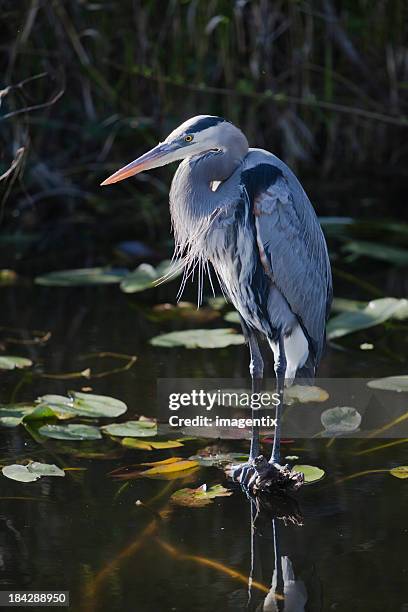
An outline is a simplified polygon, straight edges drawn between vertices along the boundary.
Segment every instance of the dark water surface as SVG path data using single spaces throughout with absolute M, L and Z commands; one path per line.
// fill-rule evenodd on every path
M 1 465 L 30 458 L 84 470 L 67 472 L 65 479 L 47 478 L 26 485 L 1 478 L 0 513 L 0 588 L 70 590 L 71 610 L 87 612 L 233 611 L 247 609 L 251 551 L 251 510 L 247 497 L 216 468 L 204 468 L 183 479 L 119 481 L 107 475 L 121 466 L 170 457 L 175 451 L 122 451 L 118 445 L 104 446 L 106 456 L 91 458 L 78 456 L 78 450 L 90 450 L 87 442 L 37 444 L 22 427 L 0 430 Z M 302 489 L 297 495 L 304 526 L 278 524 L 281 555 L 289 558 L 297 581 L 285 607 L 270 604 L 264 610 L 360 612 L 407 612 L 407 483 L 382 472 L 360 476 L 335 484 L 335 480 L 363 471 L 408 464 L 408 446 L 400 444 L 362 455 L 354 455 L 360 440 L 339 440 L 328 446 L 326 440 L 296 440 L 285 446 L 285 455 L 299 455 L 299 462 L 319 466 L 326 470 L 326 479 Z M 20 371 L 1 374 L 1 402 L 30 401 L 40 395 L 91 386 L 94 392 L 123 399 L 130 407 L 124 419 L 141 414 L 155 416 L 156 377 L 246 377 L 248 357 L 243 346 L 219 350 L 156 349 L 147 340 L 163 330 L 182 328 L 180 321 L 161 324 L 150 322 L 143 313 L 148 306 L 151 295 L 126 296 L 116 287 L 60 289 L 28 286 L 2 288 L 2 325 L 21 328 L 51 330 L 51 339 L 43 346 L 14 346 L 12 353 L 29 356 L 45 372 L 72 372 L 84 369 L 92 360 L 79 358 L 91 352 L 108 351 L 138 355 L 138 360 L 132 370 L 98 379 L 52 380 Z M 404 373 L 404 362 L 393 349 L 401 342 L 401 331 L 389 330 L 385 341 L 383 327 L 367 331 L 347 352 L 329 348 L 320 375 L 372 377 Z M 258 609 L 270 586 L 275 561 L 270 519 L 260 518 L 257 540 L 258 558 L 249 609 Z M 221 483 L 235 490 L 231 497 L 219 498 L 205 508 L 185 508 L 169 506 L 170 493 L 185 486 L 205 484 Z M 206 445 L 205 441 L 189 441 L 176 454 L 188 457 Z M 379 351 L 358 351 L 359 343 L 368 340 L 379 346 Z M 113 363 L 103 359 L 91 362 L 97 371 L 109 369 Z M 162 288 L 154 297 L 156 302 L 165 301 L 174 289 Z M 364 449 L 382 444 L 378 439 L 366 442 Z M 235 443 L 234 450 L 249 448 L 245 442 Z M 141 499 L 149 508 L 134 503 Z

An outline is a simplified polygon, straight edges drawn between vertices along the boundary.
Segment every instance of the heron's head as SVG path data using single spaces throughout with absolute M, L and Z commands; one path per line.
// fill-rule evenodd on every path
M 106 185 L 118 182 L 141 172 L 187 158 L 213 151 L 230 150 L 238 160 L 242 159 L 248 151 L 248 143 L 243 133 L 231 123 L 220 117 L 207 115 L 201 115 L 189 119 L 169 134 L 165 141 L 117 171 L 100 184 Z

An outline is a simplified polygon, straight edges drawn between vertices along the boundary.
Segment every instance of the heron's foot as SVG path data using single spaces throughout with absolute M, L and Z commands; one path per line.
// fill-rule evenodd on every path
M 256 495 L 262 492 L 291 491 L 295 491 L 299 489 L 304 482 L 304 475 L 300 472 L 295 472 L 287 465 L 282 466 L 276 463 L 271 463 L 262 455 L 257 457 L 242 465 L 233 467 L 230 472 L 230 474 L 233 480 L 240 483 L 250 494 Z

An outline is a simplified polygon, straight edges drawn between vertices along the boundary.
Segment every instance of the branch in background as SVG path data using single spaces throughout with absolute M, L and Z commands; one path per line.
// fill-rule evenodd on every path
M 8 178 L 19 166 L 23 158 L 23 156 L 25 151 L 25 147 L 21 147 L 17 149 L 15 156 L 10 166 L 7 171 L 3 173 L 0 177 L 0 182 Z
M 15 111 L 12 111 L 0 117 L 0 121 L 22 114 L 46 108 L 56 103 L 65 93 L 65 89 L 63 88 L 54 95 L 51 99 L 46 102 L 35 105 L 33 105 L 19 109 Z
M 268 90 L 263 92 L 244 92 L 231 89 L 201 85 L 196 85 L 184 82 L 176 81 L 168 77 L 147 74 L 141 69 L 137 67 L 130 69 L 110 61 L 106 61 L 107 64 L 117 69 L 130 74 L 135 74 L 145 79 L 178 87 L 197 92 L 252 98 L 261 101 L 270 101 L 280 104 L 292 103 L 313 108 L 319 108 L 335 112 L 357 116 L 368 119 L 399 126 L 404 126 L 408 127 L 408 117 L 395 117 L 381 113 L 360 108 L 318 100 L 312 96 L 306 98 L 302 98 L 282 93 L 274 93 Z

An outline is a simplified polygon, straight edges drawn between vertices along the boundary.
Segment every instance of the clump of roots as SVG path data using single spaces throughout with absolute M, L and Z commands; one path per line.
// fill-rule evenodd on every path
M 304 475 L 300 472 L 293 471 L 288 465 L 281 465 L 274 463 L 270 463 L 262 454 L 246 464 L 233 468 L 230 472 L 232 479 L 240 484 L 252 495 L 258 495 L 266 492 L 275 493 L 279 491 L 289 492 L 298 490 L 304 483 Z

